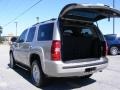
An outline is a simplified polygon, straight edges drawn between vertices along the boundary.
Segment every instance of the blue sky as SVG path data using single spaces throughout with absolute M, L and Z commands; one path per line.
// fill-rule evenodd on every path
M 49 20 L 47 19 L 56 18 L 59 14 L 59 13 L 63 7 L 67 4 L 72 3 L 78 3 L 83 4 L 81 3 L 95 4 L 99 3 L 106 4 L 112 6 L 112 0 L 42 0 L 42 2 L 41 2 L 26 13 L 22 16 L 20 17 L 15 21 L 14 21 L 10 24 L 4 27 L 3 28 L 3 34 L 1 35 L 7 35 L 11 33 L 13 33 L 15 36 L 15 23 L 17 20 L 18 24 L 18 34 L 19 36 L 21 32 L 28 27 L 36 23 L 36 17 L 39 17 L 40 19 L 40 21 Z M 0 25 L 3 26 L 20 14 L 39 0 L 0 0 L 0 12 L 1 10 L 0 17 Z M 112 18 L 110 22 L 109 23 L 107 19 L 99 22 L 98 23 L 101 30 L 104 34 L 111 33 L 112 33 Z M 115 19 L 115 33 L 119 34 L 120 36 L 120 19 L 116 18 L 118 19 Z M 119 10 L 120 10 L 120 0 L 115 0 L 115 8 Z

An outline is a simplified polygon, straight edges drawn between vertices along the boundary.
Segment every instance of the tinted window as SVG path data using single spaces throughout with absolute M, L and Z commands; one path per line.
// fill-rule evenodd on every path
M 38 36 L 37 40 L 40 41 L 47 40 L 51 40 L 53 35 L 53 28 L 54 24 L 53 23 L 49 23 L 49 24 L 40 25 L 38 32 Z
M 20 36 L 17 42 L 20 43 L 24 42 L 25 40 L 26 35 L 27 31 L 26 29 L 24 32 L 23 30 L 23 32 Z
M 34 37 L 36 27 L 31 27 L 33 28 L 30 28 L 27 38 L 27 41 L 25 42 L 32 42 Z
M 98 14 L 96 12 L 92 12 L 91 10 L 91 12 L 87 11 L 83 10 L 85 11 L 80 10 L 82 11 L 76 10 L 72 10 L 68 12 L 68 15 L 81 16 L 81 17 L 92 18 L 90 19 L 96 18 Z
M 115 40 L 116 36 L 114 35 L 105 35 L 105 38 L 108 40 Z

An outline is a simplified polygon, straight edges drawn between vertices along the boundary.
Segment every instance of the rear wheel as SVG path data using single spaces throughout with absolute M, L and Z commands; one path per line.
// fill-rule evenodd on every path
M 45 85 L 45 76 L 42 70 L 41 65 L 39 61 L 36 60 L 32 62 L 31 75 L 33 84 L 38 87 L 43 87 L 41 86 Z
M 110 48 L 110 54 L 113 55 L 117 55 L 118 53 L 118 48 L 115 46 L 114 46 Z
M 13 54 L 14 53 L 10 53 L 10 68 L 15 68 L 16 64 L 15 66 L 15 60 Z

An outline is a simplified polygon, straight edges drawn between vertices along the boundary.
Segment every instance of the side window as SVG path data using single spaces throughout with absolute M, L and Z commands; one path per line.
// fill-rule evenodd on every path
M 21 43 L 25 41 L 25 37 L 26 37 L 27 30 L 23 31 L 23 32 L 20 36 L 17 41 L 19 43 Z
M 29 29 L 29 31 L 26 42 L 32 42 L 34 37 L 36 27 L 33 27 Z
M 39 27 L 37 40 L 40 41 L 47 40 L 51 40 L 53 35 L 53 29 L 54 23 L 50 23 L 48 24 L 40 25 Z

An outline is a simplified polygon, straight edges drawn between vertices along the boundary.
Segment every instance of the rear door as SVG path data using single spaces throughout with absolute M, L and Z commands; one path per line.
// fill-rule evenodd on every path
M 29 29 L 27 37 L 25 42 L 24 43 L 22 48 L 21 49 L 21 55 L 23 58 L 22 62 L 26 65 L 30 66 L 29 65 L 29 55 L 31 50 L 33 46 L 33 44 L 32 46 L 34 39 L 33 41 L 36 29 L 35 25 L 34 27 L 32 27 Z

